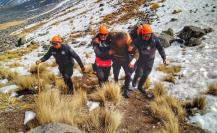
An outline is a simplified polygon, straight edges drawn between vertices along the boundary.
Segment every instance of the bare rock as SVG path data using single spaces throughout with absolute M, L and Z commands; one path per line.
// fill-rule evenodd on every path
M 30 130 L 31 131 L 26 132 L 29 133 L 68 133 L 66 132 L 71 133 L 82 133 L 81 130 L 76 127 L 71 126 L 66 124 L 58 123 L 50 123 L 52 124 L 43 125 Z
M 161 45 L 165 48 L 169 47 L 170 45 L 171 47 L 171 43 L 173 39 L 174 41 L 174 37 L 168 34 L 162 33 L 161 33 L 159 37 Z
M 213 29 L 211 28 L 202 29 L 198 27 L 192 26 L 186 26 L 178 33 L 178 37 L 184 40 L 185 40 L 185 45 L 188 46 L 197 46 L 201 44 L 201 39 L 199 38 L 201 38 L 205 35 L 213 31 Z

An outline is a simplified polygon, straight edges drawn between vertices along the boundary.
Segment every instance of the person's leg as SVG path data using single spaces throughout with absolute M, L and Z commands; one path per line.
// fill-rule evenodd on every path
M 130 63 L 126 62 L 122 64 L 123 70 L 124 68 L 125 76 L 125 80 L 123 88 L 124 90 L 123 96 L 126 98 L 129 98 L 128 93 L 130 83 L 131 79 L 131 76 L 134 70 L 129 68 L 128 64 Z
M 99 67 L 97 67 L 96 70 L 97 75 L 99 84 L 101 86 L 104 81 L 104 73 L 103 68 Z
M 107 67 L 109 68 L 104 68 L 103 72 L 104 70 L 104 82 L 107 82 L 110 74 L 111 67 Z
M 142 76 L 143 72 L 143 70 L 141 66 L 137 66 L 136 68 L 134 77 L 132 81 L 132 86 L 135 87 L 136 87 L 138 79 Z
M 64 81 L 68 88 L 68 92 L 66 93 L 70 94 L 73 94 L 74 88 L 73 87 L 73 83 L 71 77 L 73 74 L 73 67 L 72 66 L 68 66 L 64 68 L 61 68 L 61 71 L 60 71 L 62 74 Z
M 115 82 L 118 82 L 119 75 L 121 67 L 120 63 L 119 63 L 116 61 L 114 61 L 112 67 L 113 67 L 113 71 L 114 77 Z
M 151 73 L 152 67 L 144 67 L 143 70 L 143 74 L 140 79 L 138 85 L 138 91 L 139 89 L 142 93 L 146 93 L 145 92 L 146 87 L 145 89 L 143 88 L 144 84 L 146 81 L 150 73 Z

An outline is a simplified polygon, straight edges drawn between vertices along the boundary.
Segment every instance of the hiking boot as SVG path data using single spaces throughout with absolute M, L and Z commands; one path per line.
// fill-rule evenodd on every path
M 141 93 L 146 94 L 146 92 L 144 88 L 138 88 L 138 89 Z
M 132 83 L 132 87 L 135 88 L 136 88 L 137 84 L 137 81 L 133 80 Z
M 127 99 L 130 98 L 128 94 L 127 93 L 123 93 L 122 96 Z

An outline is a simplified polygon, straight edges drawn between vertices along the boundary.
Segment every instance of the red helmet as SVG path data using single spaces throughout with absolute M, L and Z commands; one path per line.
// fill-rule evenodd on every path
M 58 35 L 54 36 L 53 35 L 51 42 L 54 43 L 62 43 L 63 42 L 62 38 Z
M 107 28 L 106 25 L 102 24 L 99 26 L 99 33 L 102 34 L 108 34 L 109 33 Z
M 142 34 L 149 34 L 153 33 L 153 31 L 151 25 L 147 24 L 144 24 L 142 27 Z

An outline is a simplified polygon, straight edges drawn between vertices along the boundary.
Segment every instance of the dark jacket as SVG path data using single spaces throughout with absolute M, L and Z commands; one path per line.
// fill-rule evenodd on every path
M 111 59 L 111 56 L 109 55 L 109 51 L 111 47 L 111 41 L 109 36 L 108 35 L 107 40 L 103 41 L 100 41 L 99 36 L 98 34 L 94 39 L 93 37 L 92 44 L 94 50 L 94 54 L 95 52 L 96 57 L 100 58 L 102 60 L 106 60 Z
M 59 65 L 59 67 L 72 66 L 74 65 L 74 58 L 77 61 L 81 68 L 85 67 L 84 66 L 80 58 L 76 52 L 68 45 L 62 44 L 60 49 L 57 49 L 53 47 L 55 46 L 51 46 L 48 51 L 41 59 L 42 63 L 43 62 L 47 60 L 52 56 L 54 56 L 55 59 L 57 64 Z
M 146 41 L 144 40 L 140 37 L 137 38 L 133 43 L 137 48 L 139 52 L 140 56 L 139 54 L 138 64 L 140 64 L 153 63 L 155 58 L 156 49 L 157 49 L 162 58 L 162 59 L 166 59 L 166 55 L 164 49 L 160 43 L 159 38 L 157 37 L 153 34 L 150 40 Z
M 114 53 L 113 56 L 113 60 L 126 61 L 131 61 L 132 58 L 135 58 L 137 60 L 139 58 L 139 54 L 135 46 L 133 45 L 131 44 L 133 43 L 127 44 L 128 43 L 121 45 L 123 46 L 119 46 L 115 43 L 116 39 L 116 35 L 114 35 L 112 39 L 111 48 L 111 49 Z M 125 38 L 123 39 L 128 39 L 126 34 L 124 34 Z M 128 50 L 130 49 L 131 46 L 132 48 L 132 50 Z

